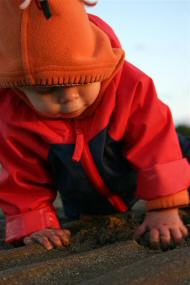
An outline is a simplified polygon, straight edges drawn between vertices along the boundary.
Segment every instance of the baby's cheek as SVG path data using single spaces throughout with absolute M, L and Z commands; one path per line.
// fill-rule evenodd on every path
M 97 98 L 98 96 L 94 94 L 89 95 L 91 94 L 88 95 L 90 96 L 86 96 L 86 97 L 82 99 L 84 105 L 89 106 L 93 104 Z
M 51 105 L 46 105 L 42 107 L 39 111 L 42 112 L 50 114 L 53 114 L 51 115 L 59 113 L 61 109 L 61 107 L 62 106 L 53 104 Z
M 56 104 L 46 103 L 48 102 L 34 101 L 36 102 L 31 102 L 32 105 L 35 110 L 40 113 L 45 113 L 54 114 L 58 112 L 59 110 L 59 106 L 54 105 Z

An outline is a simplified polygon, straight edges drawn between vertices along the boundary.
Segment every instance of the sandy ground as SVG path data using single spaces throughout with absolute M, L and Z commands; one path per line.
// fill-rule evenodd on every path
M 70 229 L 72 233 L 72 240 L 71 244 L 68 248 L 54 249 L 50 251 L 45 250 L 42 246 L 36 244 L 28 246 L 21 246 L 16 248 L 5 245 L 3 241 L 5 221 L 1 215 L 0 220 L 0 284 L 20 284 L 40 284 L 57 285 L 66 284 L 101 285 L 105 284 L 114 285 L 147 285 L 151 284 L 158 285 L 184 285 L 190 284 L 190 238 L 188 238 L 179 246 L 172 245 L 170 250 L 162 249 L 149 249 L 147 242 L 147 235 L 141 240 L 139 244 L 133 240 L 133 234 L 136 227 L 144 218 L 143 202 L 135 206 L 132 212 L 122 215 L 84 217 L 81 221 L 66 222 L 63 216 L 63 211 L 59 199 L 55 203 L 57 208 L 57 212 L 63 226 Z M 181 212 L 183 220 L 189 227 L 190 221 L 190 210 Z

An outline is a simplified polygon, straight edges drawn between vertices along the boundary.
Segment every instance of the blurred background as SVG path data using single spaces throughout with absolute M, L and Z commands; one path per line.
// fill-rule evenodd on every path
M 99 0 L 97 5 L 94 7 L 87 8 L 88 13 L 97 15 L 110 24 L 117 35 L 126 53 L 126 59 L 150 76 L 154 81 L 159 98 L 164 102 L 169 105 L 173 115 L 174 121 L 176 126 L 190 128 L 190 0 L 179 0 L 177 1 L 171 0 Z

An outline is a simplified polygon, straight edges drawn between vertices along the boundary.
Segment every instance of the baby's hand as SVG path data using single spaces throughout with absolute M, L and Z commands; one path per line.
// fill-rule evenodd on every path
M 146 231 L 150 231 L 150 244 L 155 245 L 164 245 L 162 246 L 167 247 L 169 246 L 171 241 L 174 241 L 176 244 L 183 240 L 183 238 L 187 236 L 188 235 L 188 231 L 186 227 L 183 223 L 179 215 L 178 209 L 177 208 L 173 209 L 169 209 L 157 211 L 153 211 L 149 212 L 148 213 L 144 221 L 138 228 L 134 237 L 137 241 Z
M 70 242 L 71 234 L 69 230 L 63 229 L 59 229 L 47 228 L 31 234 L 31 235 L 24 238 L 23 241 L 25 244 L 38 243 L 39 243 L 49 250 L 55 247 L 57 248 L 60 247 L 64 246 L 68 246 Z

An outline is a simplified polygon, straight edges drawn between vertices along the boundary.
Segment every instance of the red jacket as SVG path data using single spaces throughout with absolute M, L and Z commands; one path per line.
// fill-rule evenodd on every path
M 0 206 L 6 217 L 6 243 L 20 239 L 38 230 L 49 227 L 61 227 L 52 204 L 56 196 L 56 190 L 63 188 L 65 203 L 72 203 L 84 202 L 81 198 L 87 188 L 92 192 L 96 189 L 96 194 L 107 198 L 110 205 L 122 212 L 126 211 L 128 207 L 127 202 L 129 197 L 126 189 L 127 171 L 134 171 L 137 175 L 137 188 L 133 188 L 134 192 L 132 196 L 140 198 L 156 204 L 158 208 L 184 205 L 188 203 L 188 191 L 183 189 L 190 187 L 190 167 L 187 160 L 183 157 L 175 130 L 171 113 L 167 105 L 159 100 L 152 79 L 130 63 L 125 61 L 121 69 L 111 81 L 104 92 L 104 96 L 98 106 L 91 115 L 77 121 L 69 120 L 50 120 L 42 116 L 31 108 L 12 89 L 0 89 L 0 144 L 1 148 L 0 159 L 3 169 L 0 175 Z M 119 41 L 110 27 L 98 17 L 89 14 L 89 19 L 106 32 L 113 47 L 120 46 Z

